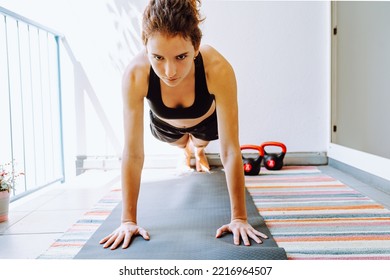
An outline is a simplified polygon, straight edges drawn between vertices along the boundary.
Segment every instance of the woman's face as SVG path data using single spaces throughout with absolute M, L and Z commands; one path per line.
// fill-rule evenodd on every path
M 160 79 L 164 81 L 165 84 L 171 87 L 175 87 L 188 77 L 194 65 L 193 61 L 198 52 L 194 47 L 191 41 L 186 39 L 179 35 L 172 37 L 156 33 L 148 39 L 146 46 L 147 54 L 154 71 Z

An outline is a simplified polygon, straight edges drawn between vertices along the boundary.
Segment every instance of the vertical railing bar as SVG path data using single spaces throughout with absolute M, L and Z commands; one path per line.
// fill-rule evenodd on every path
M 60 45 L 59 40 L 62 38 L 56 34 L 55 38 L 56 42 L 57 56 L 57 66 L 58 72 L 57 70 L 58 88 L 58 93 L 59 119 L 60 123 L 59 127 L 60 131 L 59 130 L 60 136 L 60 144 L 61 160 L 62 178 L 61 182 L 64 183 L 65 181 L 65 170 L 64 153 L 63 132 L 63 122 L 62 101 L 62 93 L 61 74 L 61 70 L 60 49 Z
M 44 147 L 43 152 L 42 159 L 43 157 L 43 165 L 44 175 L 45 181 L 47 177 L 46 164 L 46 152 L 45 148 L 46 146 L 44 118 L 44 112 L 43 114 L 44 108 L 44 102 L 43 104 L 44 96 L 43 94 L 42 67 L 41 44 L 40 33 L 39 29 L 37 29 L 38 39 L 38 52 L 39 64 L 38 62 L 39 68 L 40 88 L 40 93 L 41 97 L 40 99 L 42 111 L 41 112 L 42 135 L 43 147 Z
M 20 35 L 19 22 L 18 20 L 16 21 L 17 25 L 17 32 L 18 46 L 19 66 L 19 77 L 20 89 L 21 109 L 22 129 L 22 136 L 23 156 L 23 169 L 25 174 L 27 173 L 26 166 L 26 156 L 25 151 L 26 153 L 25 142 L 25 133 L 24 112 L 24 100 L 23 96 L 24 96 L 22 80 L 22 69 L 21 54 Z M 26 178 L 24 175 L 24 186 L 25 192 L 27 189 L 27 185 Z
M 52 149 L 51 156 L 52 166 L 55 167 L 55 160 L 54 143 L 54 139 L 53 130 L 54 132 L 53 123 L 53 116 L 52 101 L 51 86 L 52 88 L 51 80 L 50 61 L 49 40 L 49 32 L 46 32 L 46 48 L 47 68 L 48 81 L 49 95 L 49 101 L 50 107 L 49 105 L 50 113 L 50 123 L 51 131 L 50 129 L 51 143 L 51 151 Z M 52 175 L 54 178 L 55 172 L 55 168 L 52 168 Z
M 30 29 L 30 25 L 27 25 L 28 34 L 29 52 L 29 62 L 30 78 L 31 106 L 32 122 L 33 146 L 34 166 L 36 169 L 37 163 L 36 147 L 35 130 L 35 117 L 34 106 L 33 77 L 32 72 L 33 74 L 32 67 L 32 63 L 31 42 Z M 34 176 L 34 185 L 37 185 L 37 173 L 35 169 Z
M 9 45 L 8 37 L 7 18 L 5 15 L 4 20 L 5 28 L 5 40 L 7 71 L 8 92 L 9 99 L 8 102 L 9 109 L 9 113 L 10 133 L 11 148 L 12 178 L 14 175 L 14 158 L 13 137 L 13 128 L 12 109 L 11 88 L 10 67 L 9 48 L 8 43 Z M 14 183 L 13 183 L 12 188 L 13 186 L 13 195 L 15 195 L 15 192 Z M 11 181 L 13 182 L 15 181 L 13 180 Z

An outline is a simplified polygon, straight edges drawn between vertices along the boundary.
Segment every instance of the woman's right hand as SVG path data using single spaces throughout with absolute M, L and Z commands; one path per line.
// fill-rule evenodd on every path
M 141 235 L 145 240 L 149 240 L 150 238 L 149 233 L 144 229 L 140 227 L 136 224 L 132 222 L 123 222 L 118 228 L 109 235 L 104 238 L 100 241 L 100 244 L 104 244 L 102 248 L 106 248 L 110 247 L 111 251 L 112 250 L 116 249 L 123 241 L 122 247 L 123 249 L 127 248 L 130 244 L 132 238 L 137 235 Z

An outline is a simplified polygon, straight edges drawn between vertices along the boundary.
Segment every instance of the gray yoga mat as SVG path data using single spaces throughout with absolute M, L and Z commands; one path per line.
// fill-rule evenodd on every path
M 249 194 L 246 193 L 248 220 L 255 228 L 269 236 L 261 245 L 251 241 L 252 246 L 237 246 L 233 244 L 233 234 L 226 234 L 220 238 L 215 238 L 216 229 L 230 221 L 230 205 L 224 171 L 216 170 L 212 174 L 194 173 L 174 179 L 142 184 L 138 204 L 138 224 L 148 230 L 150 235 L 150 240 L 146 241 L 140 236 L 133 239 L 129 248 L 125 249 L 119 248 L 115 250 L 105 249 L 98 243 L 102 238 L 110 233 L 119 225 L 121 214 L 121 203 L 117 206 L 106 220 L 87 242 L 75 258 L 80 259 L 165 259 L 188 260 L 269 260 L 287 259 L 284 249 L 277 246 L 263 220 L 259 214 Z

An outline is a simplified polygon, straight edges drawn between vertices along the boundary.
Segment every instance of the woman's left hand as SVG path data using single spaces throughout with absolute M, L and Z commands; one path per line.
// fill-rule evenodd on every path
M 229 232 L 233 234 L 233 238 L 235 246 L 240 244 L 240 239 L 241 237 L 243 241 L 246 246 L 250 246 L 250 243 L 249 238 L 253 239 L 258 244 L 262 243 L 262 241 L 259 237 L 266 239 L 268 238 L 268 236 L 258 231 L 251 226 L 246 220 L 237 219 L 233 220 L 228 224 L 224 225 L 217 230 L 216 234 L 216 238 L 218 238 L 222 236 L 224 232 Z

